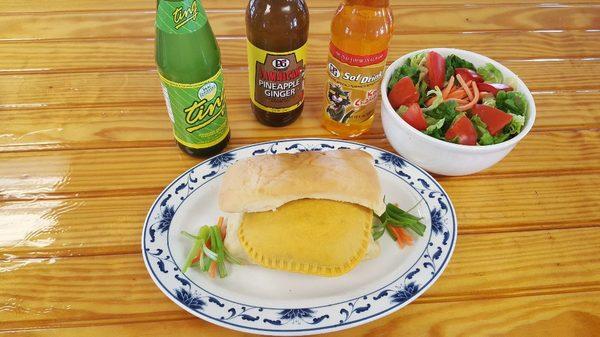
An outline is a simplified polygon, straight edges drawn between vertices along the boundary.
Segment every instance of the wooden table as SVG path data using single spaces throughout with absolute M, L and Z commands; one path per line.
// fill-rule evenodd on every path
M 52 336 L 163 336 L 242 336 L 237 332 L 220 328 L 189 315 L 167 299 L 151 281 L 140 256 L 140 234 L 144 216 L 157 193 L 178 174 L 198 162 L 175 147 L 154 63 L 154 2 L 146 0 L 2 1 L 0 8 L 0 264 L 0 334 Z M 456 204 L 460 234 L 452 262 L 438 282 L 413 304 L 385 318 L 333 336 L 474 336 L 488 334 L 522 336 L 600 336 L 600 83 L 600 3 L 560 0 L 562 4 L 544 5 L 545 1 L 431 0 L 427 6 L 408 0 L 392 1 L 397 25 L 389 60 L 415 49 L 443 46 L 473 50 L 499 60 L 520 75 L 534 93 L 539 115 L 533 130 L 504 161 L 482 173 L 465 177 L 437 177 Z M 230 147 L 284 137 L 331 136 L 319 126 L 329 25 L 337 0 L 310 0 L 311 28 L 306 107 L 302 118 L 286 129 L 260 126 L 249 111 L 243 14 L 246 1 L 204 1 L 222 51 L 232 135 Z M 390 150 L 378 118 L 372 130 L 358 140 Z

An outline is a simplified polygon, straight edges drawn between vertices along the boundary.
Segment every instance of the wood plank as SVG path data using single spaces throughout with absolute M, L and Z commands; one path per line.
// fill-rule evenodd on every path
M 148 209 L 162 187 L 122 196 L 85 197 L 51 200 L 15 201 L 0 203 L 0 254 L 22 258 L 42 257 L 96 255 L 123 253 L 136 253 L 139 249 L 139 232 Z M 571 176 L 549 177 L 545 179 L 525 177 L 521 178 L 501 179 L 496 183 L 482 184 L 480 179 L 469 180 L 445 178 L 441 181 L 457 208 L 461 233 L 474 234 L 572 228 L 591 226 L 600 227 L 600 198 L 582 184 L 591 185 L 599 180 L 591 175 L 583 175 L 579 178 Z M 528 210 L 522 205 L 537 205 Z
M 155 68 L 154 53 L 154 38 L 141 38 L 139 39 L 95 40 L 79 40 L 14 42 L 8 41 L 0 44 L 0 73 L 90 71 L 128 69 L 151 69 Z M 408 52 L 433 46 L 448 46 L 475 51 L 493 58 L 505 60 L 542 59 L 565 59 L 596 58 L 600 56 L 600 31 L 562 31 L 558 32 L 501 32 L 497 33 L 485 32 L 476 34 L 446 33 L 414 34 L 396 37 L 390 47 L 390 61 Z M 227 67 L 247 65 L 244 37 L 219 39 L 219 43 L 222 55 L 222 62 Z M 316 64 L 324 64 L 327 58 L 327 48 L 329 40 L 328 35 L 313 35 L 310 41 L 310 62 Z M 514 50 L 513 45 L 528 46 Z
M 417 7 L 394 7 L 394 15 L 398 18 L 411 18 L 402 21 L 402 25 L 395 30 L 395 34 L 405 34 L 431 32 L 494 31 L 517 30 L 575 30 L 598 29 L 600 25 L 598 18 L 600 7 L 594 4 L 579 4 L 556 6 L 540 6 L 533 4 L 508 4 L 501 6 L 491 6 L 485 5 L 464 5 L 459 10 L 453 6 L 426 6 L 427 10 Z M 150 37 L 154 35 L 154 10 L 142 10 L 140 11 L 74 12 L 57 12 L 22 14 L 9 14 L 0 16 L 0 26 L 9 28 L 0 32 L 0 40 L 24 40 L 113 37 Z M 245 35 L 244 10 L 209 10 L 209 19 L 216 35 Z M 316 8 L 311 11 L 311 34 L 329 34 L 330 22 L 335 10 L 334 8 Z
M 139 256 L 132 254 L 66 258 L 14 260 L 0 263 L 0 267 L 6 271 L 0 279 L 0 302 L 10 304 L 9 309 L 0 312 L 3 330 L 51 326 L 64 326 L 73 321 L 86 322 L 110 321 L 116 323 L 134 321 L 152 315 L 152 320 L 160 320 L 187 317 L 185 313 L 169 301 L 151 281 Z M 513 233 L 476 235 L 463 235 L 459 240 L 452 261 L 440 279 L 417 303 L 428 303 L 444 301 L 461 301 L 554 293 L 600 290 L 600 258 L 596 253 L 600 240 L 600 233 L 594 228 L 568 230 L 528 232 L 517 235 Z M 77 292 L 71 291 L 76 286 Z
M 161 188 L 186 169 L 192 166 L 201 160 L 186 155 L 174 146 L 169 147 L 84 150 L 4 153 L 0 155 L 0 175 L 3 185 L 0 191 L 0 197 L 7 200 L 82 195 L 112 195 Z M 553 137 L 534 139 L 540 134 L 533 134 L 507 157 L 505 161 L 483 172 L 484 175 L 533 174 L 544 172 L 574 171 L 578 173 L 597 171 L 599 166 L 598 145 L 599 139 L 597 131 L 592 131 L 587 139 L 584 132 L 565 133 L 549 146 L 541 143 Z M 563 188 L 579 189 L 593 182 L 600 182 L 600 176 L 594 174 L 590 177 L 579 175 L 558 178 L 548 181 L 548 177 L 527 178 L 527 186 L 538 183 L 556 193 Z M 377 146 L 388 147 L 386 140 L 363 138 L 357 140 Z M 582 141 L 582 148 L 576 152 L 572 150 L 573 140 Z M 490 186 L 500 187 L 507 184 L 505 179 L 493 181 Z M 477 180 L 477 174 L 468 178 L 460 178 Z M 459 180 L 447 179 L 448 184 Z
M 45 257 L 118 254 L 131 254 L 139 251 L 140 230 L 149 207 L 156 198 L 156 194 L 149 193 L 132 196 L 97 198 L 80 198 L 61 200 L 46 200 L 0 203 L 0 255 L 16 257 Z
M 155 102 L 162 97 L 156 70 L 76 73 L 0 75 L 0 109 L 42 107 L 58 107 L 103 105 L 127 102 L 133 104 L 138 103 Z M 533 62 L 523 61 L 508 61 L 502 62 L 521 77 L 532 91 L 582 90 L 586 92 L 600 90 L 600 83 L 594 79 L 600 78 L 600 59 L 595 60 L 576 60 Z M 225 68 L 225 90 L 229 100 L 246 100 L 249 93 L 246 67 Z M 324 65 L 313 64 L 307 68 L 306 97 L 319 97 L 323 94 L 327 76 Z
M 96 198 L 80 198 L 61 200 L 44 200 L 0 203 L 0 255 L 16 257 L 43 257 L 124 254 L 130 254 L 139 252 L 140 231 L 149 207 L 157 196 L 153 192 L 131 196 Z
M 592 336 L 600 329 L 600 292 L 585 292 L 573 294 L 558 294 L 512 298 L 465 301 L 446 305 L 434 303 L 414 303 L 382 319 L 349 330 L 328 334 L 328 336 L 360 337 L 373 336 L 427 336 L 446 337 L 479 335 L 483 331 L 490 335 L 499 335 L 508 337 L 525 336 L 554 336 L 569 337 Z M 176 331 L 179 335 L 193 336 L 202 330 L 202 336 L 236 337 L 249 335 L 219 327 L 188 315 L 182 315 L 176 319 L 158 322 L 151 318 L 147 322 L 135 323 L 53 328 L 18 332 L 21 336 L 58 337 L 101 336 L 111 335 L 126 336 L 139 336 L 140 331 L 144 331 L 144 336 L 164 336 Z M 456 310 L 456 305 L 460 305 L 460 310 Z
M 36 0 L 38 1 L 19 4 L 11 2 L 3 4 L 0 13 L 24 13 L 57 12 L 115 11 L 136 10 L 155 10 L 155 2 L 140 0 L 116 1 L 115 2 L 96 0 L 88 0 L 84 2 L 74 2 L 66 0 Z M 467 2 L 460 0 L 430 0 L 427 5 L 485 5 L 489 6 L 511 4 L 545 4 L 546 0 L 533 0 L 529 1 L 519 0 L 503 0 L 499 3 L 491 3 L 485 0 L 471 0 Z M 244 9 L 247 5 L 247 1 L 241 0 L 230 0 L 226 1 L 212 0 L 203 0 L 202 3 L 205 9 Z M 307 0 L 308 9 L 321 8 L 329 8 L 336 7 L 340 1 L 334 0 Z M 389 2 L 393 6 L 399 6 L 422 7 L 423 5 L 415 4 L 414 1 L 404 0 L 393 0 Z M 561 3 L 580 3 L 583 1 L 577 0 L 562 0 Z
M 154 39 L 150 38 L 140 39 L 106 40 L 10 42 L 0 43 L 0 73 L 96 71 L 123 69 L 151 69 L 155 67 L 154 58 Z M 539 61 L 543 59 L 568 59 L 595 58 L 600 57 L 600 32 L 576 31 L 556 32 L 508 32 L 472 34 L 450 33 L 415 34 L 396 37 L 390 47 L 390 61 L 408 52 L 433 46 L 450 46 L 463 49 L 469 49 L 496 59 L 531 59 Z M 223 63 L 228 67 L 246 65 L 246 40 L 240 37 L 219 39 Z M 323 64 L 327 58 L 327 46 L 329 42 L 329 35 L 314 35 L 310 41 L 310 63 Z M 512 47 L 516 44 L 525 46 L 516 50 Z
M 173 137 L 170 124 L 161 97 L 155 97 L 158 101 L 146 102 L 150 105 L 131 105 L 124 103 L 114 106 L 104 106 L 73 108 L 25 109 L 7 110 L 0 112 L 5 123 L 0 141 L 0 151 L 21 151 L 42 149 L 70 149 L 171 146 Z M 554 130 L 595 129 L 600 127 L 600 116 L 594 108 L 600 99 L 600 91 L 586 93 L 572 92 L 542 93 L 535 96 L 538 112 L 534 132 Z M 308 97 L 303 114 L 299 121 L 283 129 L 266 127 L 256 122 L 248 107 L 249 103 L 242 100 L 229 100 L 228 105 L 229 118 L 233 132 L 234 142 L 250 139 L 257 140 L 257 134 L 264 138 L 317 136 L 326 138 L 331 135 L 320 125 L 322 97 Z M 555 133 L 546 134 L 539 139 L 553 146 L 562 139 L 581 136 L 580 140 L 584 143 L 593 141 L 593 133 L 574 134 L 569 133 L 558 133 L 558 138 L 554 139 Z M 381 121 L 377 112 L 377 117 L 368 137 L 384 137 Z M 538 147 L 534 145 L 535 157 L 543 156 Z M 564 157 L 576 159 L 581 153 Z M 564 147 L 564 153 L 569 153 L 568 147 Z M 585 147 L 584 153 L 591 153 Z M 555 158 L 549 153 L 548 159 Z
M 136 253 L 139 249 L 139 232 L 147 211 L 155 197 L 169 180 L 180 172 L 163 168 L 163 183 L 143 183 L 145 177 L 133 177 L 141 181 L 136 190 L 114 190 L 114 186 L 133 188 L 129 179 L 140 171 L 134 171 L 123 179 L 116 176 L 112 186 L 98 186 L 101 182 L 76 183 L 83 180 L 76 175 L 67 177 L 82 191 L 71 193 L 72 198 L 52 199 L 52 193 L 34 195 L 31 201 L 6 201 L 0 204 L 0 252 L 6 256 L 33 257 L 72 256 L 125 253 Z M 527 176 L 487 179 L 484 185 L 481 179 L 461 178 L 439 178 L 442 184 L 456 206 L 461 233 L 474 234 L 539 230 L 565 228 L 600 227 L 600 198 L 590 186 L 600 183 L 598 172 L 584 174 L 535 177 Z M 2 197 L 15 198 L 23 197 L 25 192 L 11 192 L 9 187 L 2 192 Z M 31 179 L 29 183 L 40 182 L 44 179 Z M 106 188 L 102 191 L 91 191 L 95 185 L 97 189 Z M 111 171 L 109 167 L 98 171 Z M 3 180 L 11 182 L 11 176 Z

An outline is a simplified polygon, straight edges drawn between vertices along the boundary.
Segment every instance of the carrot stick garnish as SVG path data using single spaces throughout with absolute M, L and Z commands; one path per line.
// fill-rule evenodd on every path
M 473 100 L 474 96 L 470 89 L 468 85 L 460 75 L 456 75 L 458 81 L 462 87 L 465 91 L 470 100 Z
M 447 98 L 448 94 L 452 91 L 454 84 L 455 79 L 454 76 L 451 76 L 449 80 L 447 85 L 442 92 L 442 96 L 444 100 Z
M 465 90 L 461 89 L 458 89 L 448 94 L 446 98 L 448 99 L 452 98 L 461 99 L 466 97 L 467 96 Z
M 407 240 L 405 239 L 405 235 L 403 235 L 402 230 L 399 228 L 391 226 L 392 231 L 396 237 L 396 241 L 398 244 L 400 248 L 404 248 L 407 244 Z
M 395 228 L 396 231 L 395 232 L 399 239 L 400 238 L 403 242 L 404 243 L 410 245 L 413 241 L 411 237 L 408 235 L 406 233 L 402 228 Z
M 437 100 L 437 96 L 434 96 L 430 98 L 424 103 L 428 106 L 431 106 L 435 100 L 436 98 Z
M 220 231 L 222 240 L 224 240 L 226 236 L 227 226 L 227 224 L 225 220 L 220 227 Z
M 193 259 L 191 264 L 193 265 L 198 262 L 203 258 L 203 250 L 202 248 L 199 250 L 199 254 Z
M 461 112 L 466 111 L 472 108 L 479 100 L 479 91 L 477 86 L 474 81 L 472 84 L 474 92 L 474 97 L 471 102 L 465 105 L 461 106 L 459 106 L 456 110 Z
M 216 276 L 217 267 L 217 263 L 215 261 L 211 261 L 211 263 L 208 271 L 211 278 L 215 278 Z
M 403 229 L 399 228 L 397 228 L 397 231 L 400 237 L 402 237 L 402 239 L 407 245 L 411 245 L 413 244 L 413 240 L 411 236 L 408 235 Z

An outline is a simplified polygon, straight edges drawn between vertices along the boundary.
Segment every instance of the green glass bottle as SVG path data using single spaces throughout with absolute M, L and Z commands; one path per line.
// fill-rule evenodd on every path
M 208 156 L 219 152 L 227 145 L 230 137 L 223 85 L 223 77 L 219 50 L 215 37 L 207 20 L 207 16 L 199 0 L 157 0 L 155 56 L 168 113 L 173 125 L 174 136 L 177 143 L 184 152 L 194 156 Z

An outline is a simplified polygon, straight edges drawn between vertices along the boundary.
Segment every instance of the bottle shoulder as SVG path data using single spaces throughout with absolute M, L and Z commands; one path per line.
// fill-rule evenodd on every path
M 196 32 L 178 35 L 165 33 L 157 30 L 156 35 L 155 58 L 159 70 L 164 77 L 170 80 L 181 83 L 197 83 L 207 79 L 215 75 L 221 68 L 221 60 L 219 47 L 211 31 L 200 32 Z M 210 26 L 205 29 L 209 30 Z
M 338 10 L 331 23 L 331 40 L 335 46 L 348 52 L 361 55 L 375 53 L 387 49 L 393 34 L 393 19 L 391 11 L 387 8 L 374 9 L 361 6 L 341 6 Z
M 304 1 L 264 1 L 259 0 L 255 1 L 251 1 L 246 11 L 246 32 L 248 40 L 257 47 L 263 49 L 276 52 L 283 52 L 296 49 L 305 44 L 308 39 L 309 20 L 308 9 Z

